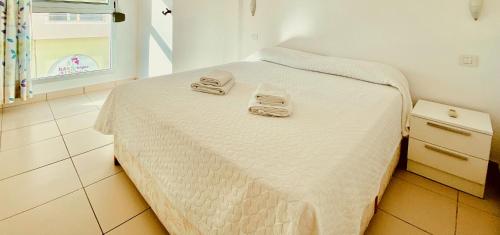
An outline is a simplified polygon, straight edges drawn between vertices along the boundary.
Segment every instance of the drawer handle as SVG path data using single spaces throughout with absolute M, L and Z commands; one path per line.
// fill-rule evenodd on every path
M 432 127 L 447 131 L 462 135 L 467 136 L 471 136 L 471 134 L 472 133 L 468 132 L 453 128 L 441 125 L 435 123 L 427 122 L 427 125 Z
M 463 161 L 468 161 L 468 158 L 464 156 L 448 151 L 443 149 L 428 145 L 425 145 L 425 148 L 432 151 L 446 155 Z

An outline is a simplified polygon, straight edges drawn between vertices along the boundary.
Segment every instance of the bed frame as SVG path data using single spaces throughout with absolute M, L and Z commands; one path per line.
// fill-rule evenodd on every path
M 404 153 L 402 150 L 402 146 L 405 144 L 400 144 L 396 150 L 394 154 L 391 162 L 385 174 L 379 187 L 379 193 L 374 199 L 373 203 L 372 203 L 366 207 L 364 213 L 364 217 L 361 224 L 361 234 L 364 234 L 369 225 L 371 220 L 377 211 L 378 207 L 387 188 L 393 175 L 401 161 L 402 157 Z
M 384 194 L 389 184 L 393 174 L 396 170 L 401 161 L 402 158 L 405 154 L 404 148 L 406 141 L 404 138 L 401 143 L 397 147 L 392 158 L 391 162 L 388 167 L 382 179 L 381 185 L 379 187 L 379 194 L 374 198 L 373 202 L 368 205 L 365 209 L 363 214 L 363 218 L 361 222 L 361 235 L 367 230 L 373 217 L 377 211 L 378 206 L 381 201 Z M 171 234 L 199 234 L 199 232 L 193 232 L 193 230 L 197 231 L 193 225 L 184 223 L 182 226 L 179 226 L 179 218 L 177 223 L 166 223 L 164 219 L 168 216 L 164 215 L 157 214 L 163 224 Z M 147 202 L 149 198 L 144 195 L 142 189 L 138 187 L 135 181 L 131 178 L 134 184 L 141 194 L 145 197 Z M 114 157 L 114 164 L 117 166 L 122 166 L 116 154 Z M 118 151 L 116 143 L 118 143 L 115 137 L 115 155 Z M 151 205 L 152 210 L 156 212 L 155 208 Z M 127 170 L 124 166 L 124 171 L 128 174 Z M 119 147 L 123 152 L 123 146 Z M 148 204 L 152 204 L 148 202 Z

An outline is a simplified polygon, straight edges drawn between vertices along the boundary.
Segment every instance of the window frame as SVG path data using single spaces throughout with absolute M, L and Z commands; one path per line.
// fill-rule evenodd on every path
M 47 0 L 33 0 L 32 13 L 60 13 L 83 14 L 112 14 L 115 10 L 116 0 L 109 0 L 108 4 L 88 3 L 83 3 Z M 33 81 L 34 84 L 41 84 L 53 82 L 87 78 L 93 76 L 112 74 L 114 72 L 115 62 L 115 33 L 116 29 L 111 15 L 110 44 L 110 49 L 109 53 L 110 57 L 110 61 L 109 68 L 105 69 L 66 75 L 61 75 L 36 78 Z
M 33 13 L 63 13 L 86 14 L 110 14 L 114 12 L 115 0 L 109 0 L 107 4 L 105 3 L 96 3 L 74 2 L 65 1 L 45 0 L 33 0 Z

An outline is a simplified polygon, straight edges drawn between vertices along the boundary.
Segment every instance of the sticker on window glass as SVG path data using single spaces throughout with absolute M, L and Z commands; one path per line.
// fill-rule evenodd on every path
M 84 55 L 71 55 L 73 56 L 68 56 L 61 59 L 52 65 L 49 71 L 49 76 L 58 76 L 74 74 L 86 72 L 94 71 L 99 69 L 98 65 L 94 59 L 88 56 Z

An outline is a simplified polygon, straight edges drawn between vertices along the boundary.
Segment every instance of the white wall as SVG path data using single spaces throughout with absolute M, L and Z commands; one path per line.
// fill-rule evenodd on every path
M 120 23 L 114 23 L 112 47 L 113 53 L 113 69 L 109 71 L 101 71 L 78 75 L 70 77 L 76 79 L 66 79 L 61 81 L 38 84 L 34 85 L 34 92 L 35 94 L 55 91 L 63 89 L 67 89 L 118 80 L 136 78 L 137 74 L 137 39 L 138 13 L 137 9 L 140 1 L 132 0 L 119 0 L 119 7 L 122 12 L 126 13 L 127 21 Z
M 381 1 L 365 0 L 280 0 L 258 1 L 257 15 L 252 18 L 249 12 L 249 0 L 239 0 L 243 7 L 241 18 L 241 43 L 240 52 L 243 57 L 263 47 L 271 46 L 295 37 L 303 38 L 285 43 L 287 46 L 324 54 L 384 62 L 400 68 L 409 79 L 415 100 L 422 98 L 489 112 L 493 119 L 494 128 L 497 133 L 494 137 L 493 156 L 500 161 L 500 1 L 492 0 L 485 0 L 484 10 L 479 22 L 473 21 L 468 10 L 468 0 L 385 0 Z M 480 56 L 479 68 L 460 67 L 458 63 L 460 54 L 471 54 Z M 252 34 L 259 34 L 258 40 L 252 40 Z
M 138 78 L 144 78 L 157 76 L 172 73 L 172 50 L 173 46 L 172 31 L 172 15 L 165 16 L 160 13 L 167 7 L 171 9 L 173 5 L 172 0 L 141 0 L 141 4 L 139 4 L 139 13 L 140 17 L 139 21 L 138 48 L 138 53 L 139 57 L 138 64 Z
M 174 0 L 174 33 L 173 37 L 174 43 L 173 53 L 174 71 L 177 72 L 231 62 L 237 59 L 239 11 L 239 2 L 236 0 Z
M 139 49 L 138 78 L 144 78 L 177 72 L 230 62 L 237 59 L 238 27 L 239 12 L 238 7 L 238 1 L 232 0 L 143 0 L 140 5 L 139 40 Z M 160 12 L 168 6 L 173 11 L 173 15 L 163 16 Z

